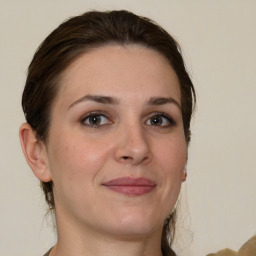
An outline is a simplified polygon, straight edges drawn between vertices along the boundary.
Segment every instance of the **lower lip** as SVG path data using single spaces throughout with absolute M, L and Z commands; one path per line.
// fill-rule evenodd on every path
M 108 185 L 110 186 L 105 186 L 109 189 L 119 193 L 131 196 L 138 196 L 143 195 L 149 193 L 153 190 L 154 190 L 155 186 L 133 186 L 135 185 L 129 186 L 125 186 L 119 185 L 121 186 L 113 185 Z

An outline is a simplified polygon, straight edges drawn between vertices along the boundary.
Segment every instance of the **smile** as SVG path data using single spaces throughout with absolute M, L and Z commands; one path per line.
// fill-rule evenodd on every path
M 114 179 L 106 182 L 102 184 L 104 186 L 109 189 L 119 193 L 131 196 L 140 196 L 148 193 L 155 189 L 156 185 L 156 183 L 151 180 L 142 177 L 138 178 L 125 177 L 121 177 L 121 178 Z

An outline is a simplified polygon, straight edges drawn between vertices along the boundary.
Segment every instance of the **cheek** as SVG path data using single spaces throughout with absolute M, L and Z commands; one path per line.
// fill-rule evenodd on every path
M 180 138 L 173 138 L 167 142 L 169 143 L 163 142 L 159 147 L 157 153 L 158 161 L 157 161 L 161 168 L 163 176 L 162 182 L 162 186 L 164 191 L 162 196 L 166 199 L 171 201 L 168 201 L 173 204 L 176 200 L 178 196 L 183 178 L 187 159 L 187 146 L 185 141 Z
M 166 141 L 167 140 L 165 140 L 158 144 L 158 146 L 156 150 L 158 159 L 160 159 L 158 161 L 162 166 L 162 167 L 166 172 L 166 174 L 170 175 L 174 174 L 172 175 L 183 173 L 183 171 L 185 167 L 187 159 L 187 146 L 185 140 L 182 136 L 176 138 L 172 138 Z
M 61 136 L 63 139 L 56 137 L 55 141 L 52 141 L 51 151 L 49 152 L 51 173 L 52 172 L 53 181 L 64 180 L 72 185 L 72 182 L 85 182 L 90 180 L 99 172 L 106 161 L 107 161 L 108 149 L 95 141 L 85 138 L 80 137 L 76 138 L 74 135 L 70 135 L 66 134 L 65 136 Z
M 99 178 L 98 178 L 107 160 L 108 153 L 108 149 L 103 147 L 94 141 L 94 142 L 87 138 L 86 139 L 78 138 L 74 136 L 69 136 L 66 134 L 61 140 L 56 138 L 55 142 L 52 143 L 51 151 L 49 154 L 51 158 L 50 165 L 54 187 L 54 193 L 56 205 L 66 208 L 67 212 L 73 211 L 71 210 L 75 208 L 77 212 L 84 212 L 84 207 L 87 205 L 92 203 L 93 193 L 98 184 Z M 84 201 L 84 205 L 80 203 Z

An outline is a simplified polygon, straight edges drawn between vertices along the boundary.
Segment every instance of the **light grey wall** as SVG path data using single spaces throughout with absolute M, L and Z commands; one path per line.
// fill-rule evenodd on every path
M 178 39 L 183 49 L 184 55 L 198 94 L 198 108 L 193 124 L 193 133 L 189 156 L 188 171 L 188 179 L 182 193 L 182 208 L 176 245 L 181 256 L 194 256 L 203 255 L 227 247 L 238 249 L 242 243 L 256 232 L 256 154 L 256 102 L 255 98 L 256 92 L 256 49 L 255 16 L 256 0 L 217 0 L 213 1 L 201 0 L 186 1 L 182 0 L 141 1 L 133 0 L 114 1 L 86 0 L 46 0 L 42 1 L 28 0 L 0 0 L 0 156 L 0 255 L 20 256 L 41 255 L 54 243 L 54 235 L 49 220 L 44 219 L 45 209 L 44 200 L 39 188 L 39 183 L 33 176 L 23 157 L 18 138 L 18 127 L 24 120 L 20 105 L 20 100 L 26 75 L 26 70 L 34 52 L 41 41 L 64 19 L 91 9 L 103 10 L 110 9 L 127 9 L 156 20 Z M 190 233 L 184 229 L 189 228 L 193 233 L 193 242 Z M 181 228 L 184 222 L 185 228 Z

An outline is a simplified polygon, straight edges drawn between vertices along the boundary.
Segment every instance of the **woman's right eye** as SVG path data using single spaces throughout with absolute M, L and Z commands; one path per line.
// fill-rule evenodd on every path
M 100 127 L 104 125 L 111 124 L 111 122 L 105 115 L 96 113 L 94 114 L 89 114 L 81 119 L 81 122 L 83 125 L 91 127 L 96 128 Z

